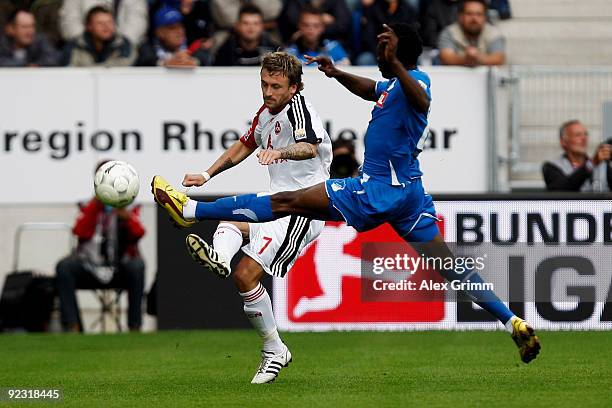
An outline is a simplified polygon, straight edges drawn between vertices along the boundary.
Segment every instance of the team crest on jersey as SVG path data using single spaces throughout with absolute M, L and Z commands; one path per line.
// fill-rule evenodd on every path
M 276 135 L 280 134 L 281 130 L 281 126 L 280 122 L 277 121 L 275 124 L 275 129 L 274 127 L 275 133 Z
M 339 180 L 335 180 L 331 185 L 332 191 L 335 192 L 342 190 L 344 190 L 346 186 L 345 184 L 345 180 L 343 179 L 337 179 Z
M 376 106 L 380 108 L 383 108 L 384 103 L 388 95 L 388 91 L 384 91 L 380 96 L 377 102 L 376 101 Z
M 295 130 L 295 139 L 297 140 L 301 140 L 306 138 L 306 131 L 304 128 L 300 128 Z

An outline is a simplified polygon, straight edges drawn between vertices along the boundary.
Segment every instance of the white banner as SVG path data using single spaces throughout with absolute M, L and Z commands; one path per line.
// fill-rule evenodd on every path
M 609 200 L 596 201 L 582 200 L 564 201 L 562 206 L 555 200 L 525 201 L 441 201 L 436 204 L 441 232 L 448 242 L 480 242 L 505 241 L 498 253 L 510 254 L 514 257 L 512 273 L 512 286 L 519 291 L 510 300 L 518 303 L 524 317 L 539 329 L 562 330 L 612 330 L 612 283 L 610 279 L 610 251 L 604 245 L 612 245 L 612 212 Z M 328 223 L 319 239 L 305 249 L 292 269 L 285 278 L 275 278 L 273 299 L 276 319 L 281 330 L 350 330 L 501 329 L 502 325 L 470 302 L 448 301 L 450 293 L 425 301 L 388 301 L 366 299 L 362 293 L 362 244 L 376 242 L 403 242 L 388 225 L 361 234 L 342 223 Z M 510 267 L 509 259 L 498 259 L 484 264 L 505 274 Z M 545 301 L 538 297 L 536 285 L 563 301 Z M 572 262 L 567 267 L 563 263 L 569 256 L 587 266 L 587 274 Z M 561 243 L 580 242 L 587 245 L 573 249 Z M 589 292 L 597 293 L 595 300 L 589 297 Z
M 185 172 L 203 171 L 246 130 L 253 116 L 261 105 L 258 68 L 207 68 L 193 71 L 154 69 L 62 69 L 28 70 L 5 69 L 0 71 L 0 86 L 3 96 L 0 100 L 0 166 L 5 194 L 0 195 L 0 203 L 30 202 L 34 203 L 73 202 L 91 195 L 93 170 L 99 160 L 109 158 L 125 160 L 133 164 L 141 175 L 141 200 L 149 200 L 148 185 L 153 174 L 161 174 L 173 182 L 179 182 Z M 431 138 L 420 158 L 425 175 L 425 183 L 430 192 L 484 192 L 487 188 L 486 71 L 436 67 L 427 69 L 432 81 Z M 335 81 L 327 78 L 315 69 L 306 69 L 304 94 L 310 99 L 322 118 L 332 138 L 355 137 L 359 152 L 373 105 L 351 94 Z M 267 172 L 251 157 L 245 163 L 207 184 L 205 194 L 241 193 L 268 190 Z M 375 68 L 351 68 L 353 72 L 380 80 L 380 75 Z

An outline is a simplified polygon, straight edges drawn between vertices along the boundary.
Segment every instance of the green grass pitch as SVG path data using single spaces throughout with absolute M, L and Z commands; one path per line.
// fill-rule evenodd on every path
M 0 335 L 0 387 L 35 388 L 62 388 L 64 400 L 55 406 L 92 407 L 190 407 L 359 407 L 460 406 L 563 407 L 610 406 L 612 402 L 612 334 L 608 332 L 539 332 L 543 347 L 540 357 L 528 365 L 521 363 L 516 349 L 509 336 L 502 332 L 383 332 L 284 333 L 283 337 L 293 353 L 293 361 L 272 384 L 256 386 L 249 383 L 259 362 L 259 339 L 253 331 L 200 331 L 113 335 Z M 21 404 L 0 402 L 1 406 L 17 406 Z M 48 404 L 36 402 L 29 405 L 40 407 Z

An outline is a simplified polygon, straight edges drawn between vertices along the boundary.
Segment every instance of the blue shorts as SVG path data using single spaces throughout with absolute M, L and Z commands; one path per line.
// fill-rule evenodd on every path
M 351 178 L 326 180 L 325 188 L 330 201 L 330 211 L 339 220 L 343 219 L 358 231 L 366 231 L 388 222 L 400 236 L 409 242 L 427 242 L 432 240 L 438 233 L 436 214 L 432 198 L 424 191 L 420 177 L 400 186 L 393 186 L 370 179 L 362 184 L 360 177 Z

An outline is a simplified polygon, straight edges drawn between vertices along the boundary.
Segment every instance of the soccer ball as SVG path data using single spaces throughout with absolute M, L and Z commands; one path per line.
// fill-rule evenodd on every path
M 96 171 L 94 179 L 94 187 L 95 193 L 99 200 L 108 205 L 119 208 L 124 207 L 132 203 L 139 191 L 140 184 L 138 175 L 135 169 L 128 163 L 121 161 L 109 161 L 104 164 Z

